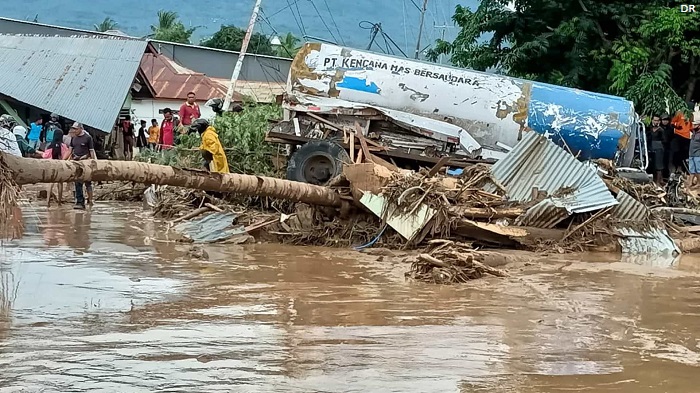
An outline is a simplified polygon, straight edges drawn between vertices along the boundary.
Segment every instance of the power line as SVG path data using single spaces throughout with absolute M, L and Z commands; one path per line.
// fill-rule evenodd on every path
M 345 46 L 346 44 L 342 35 L 332 13 L 328 4 L 327 0 L 324 0 L 325 5 L 328 12 L 331 18 L 331 20 L 334 25 L 343 45 Z
M 338 39 L 333 33 L 323 17 L 320 13 L 313 0 L 309 0 L 314 9 L 321 20 L 322 23 L 326 28 L 330 34 L 334 41 L 338 42 Z
M 284 11 L 291 8 L 292 5 L 296 4 L 299 0 L 295 0 L 291 3 L 290 4 L 288 0 L 288 5 L 271 14 L 269 17 L 271 18 Z
M 307 34 L 301 13 L 299 9 L 299 7 L 298 2 L 295 2 L 294 4 L 297 10 L 297 14 L 298 14 L 301 25 L 301 26 L 303 30 L 302 32 L 305 37 Z M 290 1 L 288 0 L 287 0 L 288 2 Z
M 261 11 L 261 15 L 260 13 L 259 19 L 264 22 L 270 27 L 273 32 L 273 34 L 279 38 L 280 34 L 279 33 L 270 22 L 269 17 L 266 16 L 262 10 Z M 294 56 L 285 45 L 280 45 L 283 49 L 290 57 L 290 58 L 294 58 Z
M 296 15 L 291 7 L 294 4 L 296 4 L 296 0 L 293 4 L 290 2 L 290 0 L 287 0 L 288 7 L 286 8 L 289 8 L 294 20 L 297 25 L 299 29 L 302 34 L 305 34 L 301 24 Z

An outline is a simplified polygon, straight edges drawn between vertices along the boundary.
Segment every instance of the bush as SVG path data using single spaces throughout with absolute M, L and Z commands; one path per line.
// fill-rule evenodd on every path
M 281 118 L 282 112 L 281 107 L 277 105 L 247 105 L 240 113 L 226 113 L 214 119 L 213 124 L 226 153 L 231 172 L 269 176 L 276 176 L 276 171 L 272 161 L 272 155 L 275 151 L 275 147 L 265 141 L 265 136 L 269 126 L 268 120 Z M 202 160 L 199 152 L 190 150 L 199 148 L 201 141 L 199 135 L 195 134 L 181 135 L 176 149 L 163 152 L 149 152 L 139 156 L 139 160 L 165 165 L 180 167 L 201 167 Z

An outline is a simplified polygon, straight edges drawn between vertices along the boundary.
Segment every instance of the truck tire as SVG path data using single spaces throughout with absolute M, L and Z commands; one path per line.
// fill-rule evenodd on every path
M 287 179 L 317 185 L 325 185 L 333 178 L 341 174 L 343 167 L 343 163 L 350 163 L 350 157 L 343 147 L 335 143 L 324 140 L 308 142 L 295 151 L 288 160 L 287 169 Z

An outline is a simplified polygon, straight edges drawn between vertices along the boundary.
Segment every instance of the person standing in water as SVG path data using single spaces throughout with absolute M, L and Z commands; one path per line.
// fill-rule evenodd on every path
M 71 128 L 73 134 L 71 142 L 70 159 L 74 161 L 80 161 L 90 159 L 96 160 L 97 158 L 95 151 L 93 138 L 85 131 L 81 123 L 75 122 Z M 88 199 L 87 197 L 88 204 L 94 203 L 93 196 L 92 182 L 84 182 L 75 181 L 75 190 L 76 204 L 74 208 L 84 210 L 85 208 L 85 199 L 83 185 L 84 184 L 87 189 Z
M 52 134 L 53 140 L 47 145 L 45 157 L 46 158 L 54 160 L 65 160 L 69 158 L 70 150 L 68 146 L 63 143 L 63 136 L 62 132 L 53 132 Z M 63 203 L 63 183 L 58 183 L 56 184 L 50 183 L 48 187 L 47 196 L 47 206 L 51 207 L 51 200 L 54 186 L 57 186 L 57 195 L 56 199 L 59 206 Z

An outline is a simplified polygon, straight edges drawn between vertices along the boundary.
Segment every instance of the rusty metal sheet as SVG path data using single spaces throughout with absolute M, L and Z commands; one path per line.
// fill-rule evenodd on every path
M 104 132 L 110 133 L 138 71 L 139 65 L 148 45 L 147 41 L 101 37 L 74 37 L 7 35 L 0 35 L 0 93 L 16 100 L 79 122 Z
M 190 70 L 179 65 L 164 55 L 147 53 L 143 55 L 141 62 L 141 68 L 149 81 L 155 90 L 156 98 L 161 99 L 169 99 L 185 101 L 189 92 L 194 92 L 198 100 L 206 101 L 212 98 L 223 97 L 226 93 L 226 89 L 219 84 L 214 82 L 204 74 Z M 241 101 L 242 96 L 234 96 L 234 100 Z
M 547 193 L 552 207 L 563 208 L 570 214 L 595 211 L 608 207 L 616 206 L 618 202 L 612 195 L 605 184 L 593 169 L 580 161 L 545 137 L 533 132 L 528 132 L 512 151 L 492 166 L 491 171 L 493 178 L 506 188 L 508 199 L 521 202 L 531 202 L 533 187 Z M 488 185 L 486 191 L 495 192 L 495 186 Z

